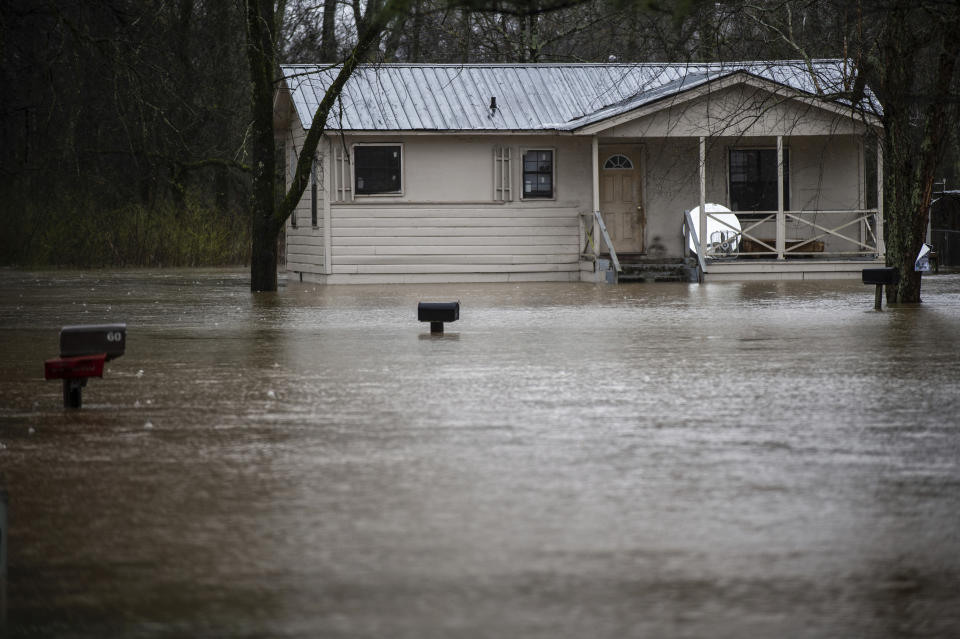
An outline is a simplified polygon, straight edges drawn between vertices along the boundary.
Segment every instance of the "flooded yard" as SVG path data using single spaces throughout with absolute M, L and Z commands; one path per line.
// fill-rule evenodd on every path
M 250 294 L 243 271 L 0 272 L 0 471 L 9 494 L 7 632 L 10 637 L 585 638 L 664 637 L 960 637 L 960 274 L 926 278 L 923 305 L 873 311 L 873 289 L 854 282 L 590 285 L 564 284 L 321 286 L 291 282 L 275 294 Z M 61 325 L 124 321 L 128 326 L 126 353 L 86 387 L 81 411 L 64 411 L 59 383 L 44 381 L 42 362 L 57 355 Z M 461 319 L 436 338 L 415 318 L 418 300 L 461 300 Z

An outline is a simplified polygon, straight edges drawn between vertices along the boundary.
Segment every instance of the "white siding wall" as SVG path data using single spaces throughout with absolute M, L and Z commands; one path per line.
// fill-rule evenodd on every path
M 391 276 L 387 278 L 367 277 L 371 281 L 382 279 L 407 280 L 455 280 L 496 281 L 542 279 L 579 279 L 579 226 L 577 209 L 548 203 L 519 208 L 508 205 L 473 205 L 467 204 L 423 205 L 412 203 L 398 203 L 390 205 L 342 205 L 333 207 L 333 274 L 339 275 Z M 410 273 L 421 277 L 399 277 Z
M 395 195 L 370 195 L 331 203 L 332 233 L 332 272 L 327 282 L 580 280 L 580 213 L 589 211 L 591 198 L 590 141 L 569 136 L 514 137 L 490 136 L 385 136 L 341 139 L 333 138 L 333 144 L 351 149 L 353 142 L 403 144 L 403 193 Z M 555 199 L 520 200 L 522 150 L 530 148 L 549 148 L 555 151 L 556 178 Z M 493 201 L 494 147 L 507 145 L 513 150 L 512 179 L 515 200 L 502 203 Z
M 324 202 L 326 194 L 323 166 L 325 157 L 322 153 L 325 145 L 321 143 L 318 153 L 319 162 L 318 167 L 317 212 L 317 226 L 311 224 L 311 187 L 308 185 L 294 213 L 296 217 L 296 228 L 291 219 L 286 222 L 287 260 L 286 267 L 288 271 L 318 275 L 324 272 L 324 249 L 323 226 Z M 298 158 L 305 136 L 305 131 L 295 123 L 292 135 L 288 137 L 288 146 L 295 148 Z M 293 168 L 290 168 L 287 173 L 288 187 Z M 288 148 L 287 158 L 289 163 L 291 156 Z

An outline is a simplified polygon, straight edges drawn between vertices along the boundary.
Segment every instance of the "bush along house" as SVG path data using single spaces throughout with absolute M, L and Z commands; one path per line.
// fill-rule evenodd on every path
M 331 114 L 314 161 L 313 177 L 286 229 L 286 269 L 303 280 L 330 283 L 569 281 L 690 278 L 694 280 L 858 278 L 863 267 L 883 261 L 882 158 L 875 141 L 881 119 L 868 91 L 863 104 L 852 105 L 836 98 L 850 82 L 844 60 L 709 64 L 388 64 L 361 66 L 352 75 Z M 338 70 L 335 66 L 294 65 L 281 67 L 285 78 L 276 96 L 275 124 L 288 182 L 315 110 Z

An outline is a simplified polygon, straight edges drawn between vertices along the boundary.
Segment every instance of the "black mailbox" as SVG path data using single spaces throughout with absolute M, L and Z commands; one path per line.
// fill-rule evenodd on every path
M 60 334 L 60 357 L 72 357 L 99 354 L 105 354 L 108 361 L 124 354 L 125 350 L 126 326 L 125 322 L 116 324 L 67 326 L 62 328 Z
M 899 269 L 892 267 L 881 267 L 879 268 L 871 268 L 863 269 L 862 274 L 862 283 L 868 285 L 878 285 L 882 286 L 889 285 L 893 285 L 899 283 Z
M 459 302 L 420 302 L 418 305 L 418 320 L 422 322 L 430 322 L 431 326 L 431 333 L 443 333 L 444 329 L 443 323 L 457 321 L 459 318 L 459 312 L 460 306 Z
M 875 268 L 862 269 L 862 280 L 863 284 L 876 286 L 874 310 L 882 310 L 882 301 L 883 287 L 889 285 L 895 285 L 899 283 L 900 275 L 898 269 L 893 267 L 881 267 Z

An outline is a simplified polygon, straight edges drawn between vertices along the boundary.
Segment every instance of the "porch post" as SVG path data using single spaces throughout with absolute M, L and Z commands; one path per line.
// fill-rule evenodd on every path
M 884 175 L 883 171 L 884 167 L 883 148 L 881 140 L 878 140 L 877 147 L 877 222 L 876 226 L 877 230 L 877 241 L 878 257 L 882 258 L 885 257 L 884 224 L 884 211 L 883 196 L 884 192 L 883 185 Z
M 593 225 L 593 245 L 594 257 L 597 258 L 600 252 L 600 240 L 598 227 L 595 213 L 600 211 L 599 174 L 599 156 L 598 139 L 596 135 L 592 135 L 592 151 L 591 155 L 592 163 L 592 187 Z
M 324 263 L 323 272 L 327 275 L 332 274 L 332 230 L 331 207 L 331 198 L 335 197 L 334 170 L 335 152 L 332 140 L 328 138 L 325 151 L 321 156 L 323 176 L 323 233 Z
M 777 160 L 778 182 L 778 207 L 776 221 L 776 244 L 777 260 L 785 260 L 785 225 L 784 202 L 784 174 L 783 151 L 783 139 L 782 135 L 777 135 Z
M 699 136 L 699 161 L 698 165 L 699 177 L 699 239 L 700 243 L 699 254 L 704 260 L 706 258 L 707 236 L 707 214 L 705 209 L 706 201 L 706 174 L 705 170 L 706 154 L 706 138 L 703 136 Z

